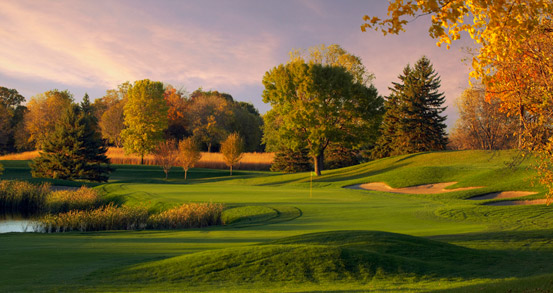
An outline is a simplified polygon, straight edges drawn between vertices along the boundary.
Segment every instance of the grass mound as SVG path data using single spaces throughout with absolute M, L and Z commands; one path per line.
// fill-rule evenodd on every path
M 328 283 L 354 281 L 368 282 L 376 278 L 425 278 L 438 277 L 442 278 L 459 277 L 475 274 L 475 264 L 481 263 L 481 267 L 487 267 L 496 260 L 488 253 L 431 240 L 399 234 L 370 231 L 335 231 L 296 236 L 261 245 L 201 252 L 133 266 L 117 272 L 110 272 L 114 282 L 129 285 L 160 283 L 180 284 L 217 284 L 272 283 L 276 282 L 293 283 Z M 472 264 L 465 270 L 460 269 L 466 261 Z
M 222 222 L 228 225 L 231 224 L 237 224 L 254 223 L 266 221 L 279 216 L 279 212 L 273 208 L 262 206 L 242 206 L 225 210 L 222 214 Z

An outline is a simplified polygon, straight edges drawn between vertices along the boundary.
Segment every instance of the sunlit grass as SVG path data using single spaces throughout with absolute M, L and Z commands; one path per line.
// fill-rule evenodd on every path
M 237 170 L 269 170 L 274 158 L 274 153 L 260 153 L 255 152 L 251 153 L 244 153 L 243 157 L 238 165 L 233 168 Z M 126 155 L 122 148 L 109 147 L 106 155 L 110 158 L 112 164 L 139 165 L 141 158 L 135 155 Z M 221 153 L 214 153 L 202 152 L 202 156 L 198 163 L 194 166 L 198 168 L 221 169 L 227 169 L 228 167 L 225 163 Z M 39 151 L 30 151 L 21 153 L 11 154 L 0 156 L 0 160 L 31 160 L 39 156 Z M 144 157 L 144 165 L 155 165 L 154 155 L 148 155 Z M 177 164 L 175 167 L 179 167 Z

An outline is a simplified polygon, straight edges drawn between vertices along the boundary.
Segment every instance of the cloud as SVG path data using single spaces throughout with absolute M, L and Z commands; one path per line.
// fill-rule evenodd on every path
M 6 45 L 0 47 L 0 71 L 11 76 L 45 79 L 55 82 L 87 87 L 97 86 L 112 87 L 124 81 L 146 78 L 184 83 L 199 83 L 208 86 L 234 85 L 260 82 L 263 72 L 275 64 L 273 49 L 278 47 L 279 39 L 268 33 L 250 35 L 205 29 L 198 24 L 182 22 L 170 24 L 151 15 L 145 10 L 126 5 L 113 5 L 67 2 L 59 1 L 37 6 L 35 2 L 9 2 L 4 4 L 0 14 L 0 26 L 7 29 L 0 32 Z

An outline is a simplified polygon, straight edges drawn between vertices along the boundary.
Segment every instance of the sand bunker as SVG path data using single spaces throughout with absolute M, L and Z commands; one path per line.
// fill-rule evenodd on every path
M 452 189 L 444 189 L 447 187 L 455 184 L 458 182 L 451 182 L 431 184 L 421 185 L 402 188 L 393 188 L 385 183 L 379 182 L 375 182 L 373 183 L 369 183 L 349 186 L 346 188 L 360 189 L 374 191 L 380 191 L 393 193 L 410 194 L 435 194 L 465 190 L 475 189 L 480 187 L 468 187 Z
M 484 200 L 499 199 L 514 198 L 526 196 L 536 194 L 536 192 L 520 191 L 504 191 L 502 192 L 495 192 L 469 198 L 469 200 Z
M 486 205 L 497 206 L 504 206 L 523 205 L 535 205 L 546 204 L 548 200 L 544 199 L 536 199 L 536 200 L 516 201 L 504 201 L 498 202 L 486 203 Z

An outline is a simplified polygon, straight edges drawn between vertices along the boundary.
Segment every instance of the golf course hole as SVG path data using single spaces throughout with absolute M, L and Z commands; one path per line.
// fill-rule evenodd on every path
M 466 270 L 459 264 L 485 259 L 486 263 L 481 266 L 485 271 L 498 257 L 490 253 L 423 238 L 393 233 L 374 231 L 333 231 L 307 234 L 286 238 L 265 244 L 200 252 L 131 266 L 105 275 L 117 283 L 150 283 L 165 282 L 191 284 L 277 282 L 308 283 L 319 283 L 356 280 L 369 281 L 375 278 L 394 278 L 400 276 L 427 278 L 433 276 L 442 277 L 469 275 L 482 273 L 472 267 Z
M 408 187 L 400 188 L 394 188 L 390 186 L 383 182 L 371 182 L 373 183 L 368 183 L 349 186 L 345 188 L 360 189 L 372 191 L 377 191 L 393 193 L 408 194 L 435 194 L 451 192 L 467 190 L 477 189 L 482 187 L 467 187 L 451 189 L 446 189 L 446 187 L 456 184 L 458 182 L 450 182 L 430 184 L 420 185 Z

